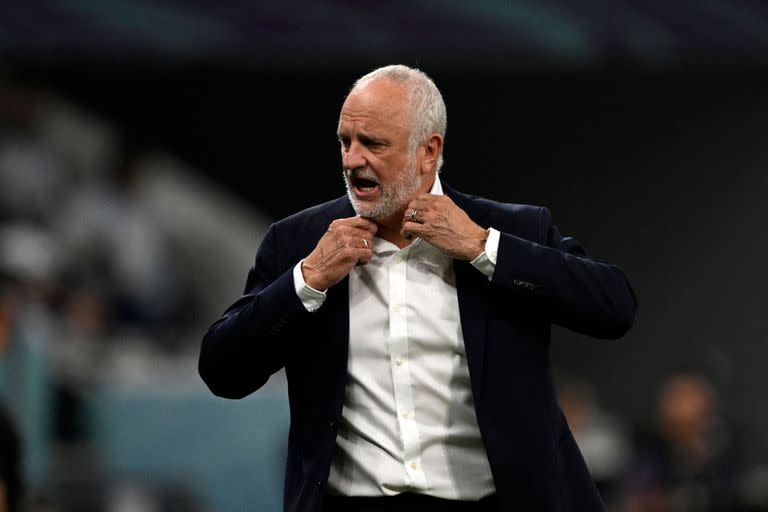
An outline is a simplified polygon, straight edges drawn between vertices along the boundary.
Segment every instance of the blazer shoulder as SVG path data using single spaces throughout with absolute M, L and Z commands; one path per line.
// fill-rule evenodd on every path
M 485 212 L 483 224 L 507 233 L 516 235 L 529 240 L 542 243 L 546 240 L 546 235 L 551 225 L 551 215 L 548 209 L 542 206 L 525 204 L 503 202 L 486 198 L 474 196 L 466 196 Z
M 481 199 L 487 202 L 489 211 L 498 215 L 507 215 L 522 216 L 531 219 L 538 219 L 539 217 L 546 208 L 541 206 L 524 204 L 503 202 L 489 199 Z
M 290 215 L 274 223 L 276 228 L 304 228 L 321 225 L 324 226 L 334 219 L 348 215 L 352 215 L 354 212 L 347 196 L 342 196 L 324 203 L 315 205 Z
M 548 218 L 549 212 L 547 208 L 542 206 L 516 203 L 505 202 L 478 196 L 464 194 L 465 200 L 475 203 L 476 207 L 486 212 L 487 215 L 492 218 L 514 218 L 521 220 L 532 222 L 538 222 L 544 217 Z
M 460 192 L 450 187 L 447 183 L 443 182 L 443 187 L 446 194 L 450 197 L 473 218 L 481 218 L 487 215 L 494 216 L 511 216 L 529 218 L 534 219 L 538 217 L 543 207 L 532 205 L 503 202 L 479 196 Z
M 345 215 L 347 205 L 352 212 L 351 205 L 346 197 L 341 197 L 330 201 L 310 207 L 274 222 L 269 226 L 260 243 L 257 253 L 256 260 L 273 261 L 275 266 L 273 274 L 278 275 L 284 272 L 309 253 L 323 235 L 331 221 L 335 218 Z

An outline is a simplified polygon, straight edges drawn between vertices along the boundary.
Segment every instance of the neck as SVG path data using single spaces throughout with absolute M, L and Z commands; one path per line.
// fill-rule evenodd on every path
M 404 238 L 400 233 L 401 231 L 404 217 L 407 206 L 405 206 L 389 217 L 374 220 L 378 227 L 376 236 L 392 243 L 402 249 L 413 241 Z M 421 185 L 413 197 L 423 193 L 429 192 L 433 187 L 436 177 L 436 173 L 432 173 L 431 176 L 422 177 Z
M 402 209 L 390 217 L 375 220 L 378 227 L 376 234 L 376 236 L 396 245 L 400 248 L 404 248 L 412 242 L 412 240 L 407 240 L 400 234 L 402 227 L 402 223 L 406 209 Z

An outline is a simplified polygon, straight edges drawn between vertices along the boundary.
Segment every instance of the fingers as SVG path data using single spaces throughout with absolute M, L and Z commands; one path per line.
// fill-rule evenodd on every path
M 402 221 L 403 223 L 407 222 L 424 223 L 426 213 L 429 209 L 430 206 L 426 201 L 412 200 L 404 212 Z
M 423 223 L 424 220 L 423 215 L 423 211 L 417 208 L 407 208 L 403 215 L 402 224 L 408 222 Z
M 356 265 L 364 265 L 368 263 L 372 259 L 373 255 L 372 249 L 362 248 L 356 252 L 356 259 L 357 261 Z
M 373 256 L 373 238 L 377 229 L 377 225 L 368 219 L 360 217 L 352 217 L 343 219 L 338 219 L 332 222 L 325 236 L 325 243 L 330 247 L 329 254 L 335 254 L 338 259 L 354 265 L 367 263 Z
M 377 228 L 376 224 L 369 220 L 359 217 L 344 218 L 333 221 L 314 249 L 304 260 L 302 267 L 305 282 L 310 286 L 319 290 L 327 289 L 336 284 L 353 269 L 355 265 L 364 264 L 370 261 L 373 256 L 373 238 Z
M 373 246 L 373 235 L 368 231 L 357 228 L 348 228 L 336 234 L 336 242 L 346 247 L 372 250 Z
M 406 211 L 410 211 L 414 209 L 419 209 L 421 210 L 438 208 L 441 204 L 446 203 L 451 200 L 446 196 L 441 196 L 428 193 L 424 193 L 418 195 L 411 200 L 408 205 Z
M 423 238 L 425 234 L 429 233 L 430 228 L 423 224 L 416 222 L 412 222 L 409 220 L 404 223 L 401 229 L 401 234 L 406 240 L 410 240 L 417 237 L 421 237 Z
M 414 222 L 422 224 L 428 221 L 434 213 L 438 213 L 442 211 L 448 211 L 452 202 L 447 196 L 441 196 L 425 193 L 417 196 L 410 201 L 404 212 L 402 221 L 403 225 L 407 222 Z
M 357 216 L 354 217 L 334 220 L 329 227 L 328 231 L 333 233 L 338 238 L 336 239 L 346 241 L 345 245 L 352 247 L 357 247 L 361 246 L 365 248 L 372 248 L 374 235 L 377 231 L 378 227 L 372 220 Z
M 373 235 L 377 232 L 378 226 L 372 220 L 358 216 L 334 220 L 330 225 L 328 231 L 334 231 L 340 229 L 344 229 L 348 227 L 353 228 L 361 229 L 366 231 Z

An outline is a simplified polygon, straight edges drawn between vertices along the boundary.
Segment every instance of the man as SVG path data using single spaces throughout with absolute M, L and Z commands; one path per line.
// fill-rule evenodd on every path
M 423 72 L 403 66 L 386 66 L 357 80 L 340 112 L 338 131 L 347 196 L 309 209 L 275 223 L 267 231 L 247 280 L 244 294 L 211 328 L 202 342 L 199 371 L 213 393 L 227 398 L 242 398 L 262 386 L 273 372 L 286 367 L 291 415 L 284 501 L 286 511 L 357 510 L 482 510 L 591 511 L 604 508 L 555 399 L 548 354 L 552 322 L 600 338 L 620 338 L 632 324 L 637 303 L 621 269 L 589 258 L 575 239 L 561 237 L 544 208 L 499 203 L 458 193 L 439 180 L 446 123 L 445 105 L 438 89 Z

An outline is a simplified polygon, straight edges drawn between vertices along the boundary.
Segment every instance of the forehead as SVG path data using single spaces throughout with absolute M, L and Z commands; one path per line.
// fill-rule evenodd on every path
M 345 101 L 340 113 L 339 128 L 344 130 L 355 129 L 372 129 L 393 130 L 397 132 L 408 131 L 410 117 L 407 92 L 403 86 L 395 82 L 382 79 L 369 82 L 352 90 Z

